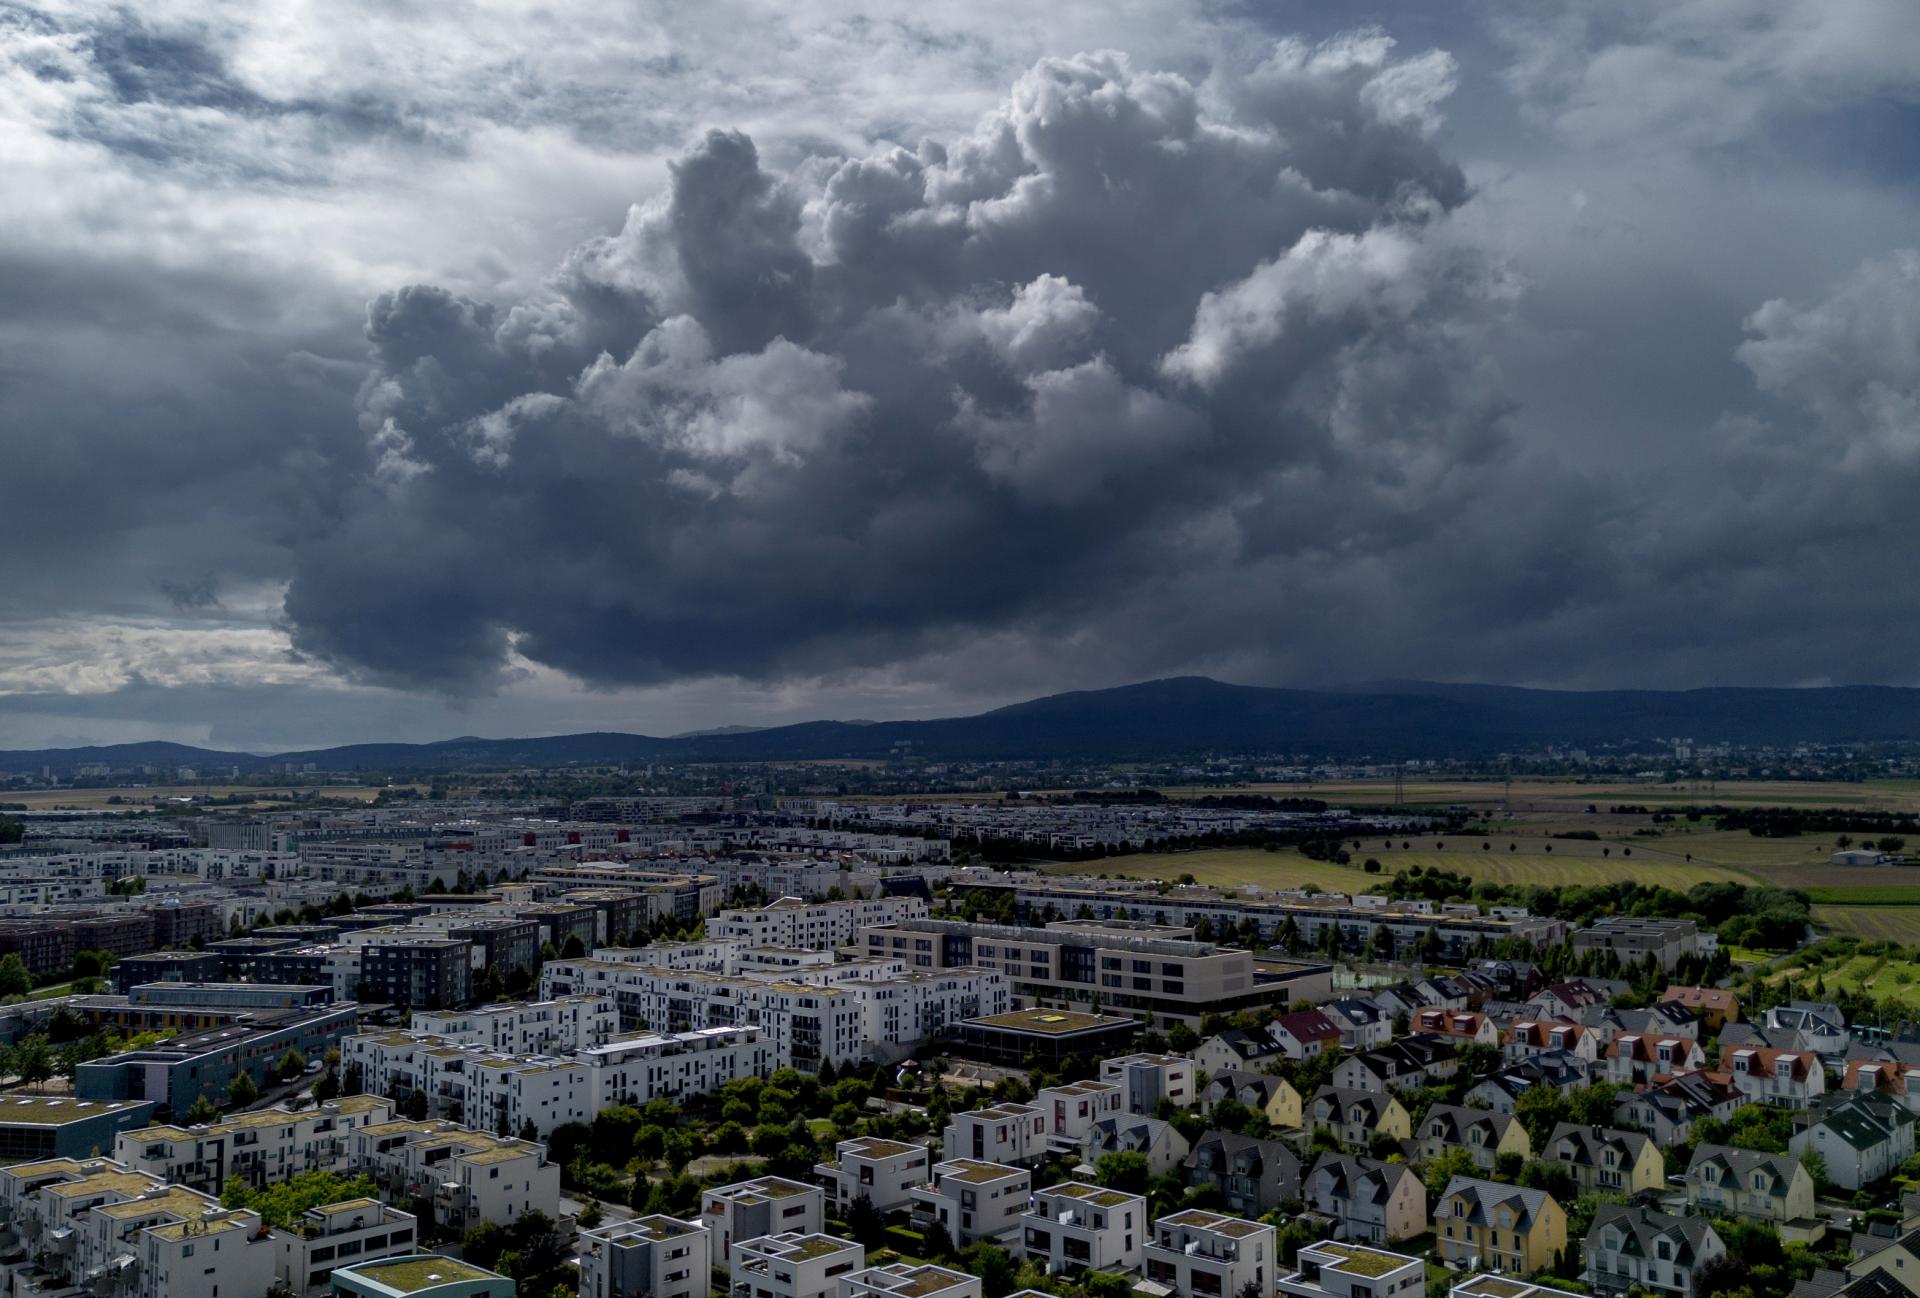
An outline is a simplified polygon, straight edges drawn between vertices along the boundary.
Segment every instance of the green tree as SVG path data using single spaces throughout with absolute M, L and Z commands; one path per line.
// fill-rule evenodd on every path
M 1437 1157 L 1428 1161 L 1422 1175 L 1430 1198 L 1437 1200 L 1456 1176 L 1473 1177 L 1478 1176 L 1472 1156 L 1464 1147 L 1450 1147 Z
M 402 1104 L 403 1115 L 410 1120 L 419 1121 L 426 1118 L 430 1109 L 430 1099 L 422 1089 L 414 1088 L 408 1094 Z
M 583 938 L 576 932 L 568 934 L 559 950 L 559 954 L 561 958 L 571 959 L 583 957 L 588 953 Z
M 217 1108 L 206 1095 L 202 1094 L 197 1096 L 194 1102 L 185 1115 L 186 1122 L 190 1125 L 206 1124 L 217 1120 L 219 1113 Z
M 308 1061 L 298 1049 L 289 1048 L 280 1059 L 277 1066 L 277 1073 L 282 1080 L 290 1080 L 300 1075 L 305 1071 Z
M 1017 1266 L 1008 1251 L 998 1244 L 982 1241 L 971 1246 L 961 1253 L 965 1270 L 980 1278 L 983 1298 L 1002 1298 L 1012 1290 Z
M 33 991 L 33 980 L 20 955 L 14 951 L 0 957 L 0 996 L 23 996 Z
M 241 1108 L 256 1101 L 259 1096 L 259 1089 L 250 1072 L 242 1068 L 230 1079 L 226 1092 L 230 1106 Z
M 1144 1194 L 1148 1187 L 1150 1168 L 1146 1156 L 1132 1151 L 1117 1151 L 1101 1155 L 1095 1165 L 1095 1179 L 1101 1186 L 1136 1194 Z
M 241 1181 L 230 1181 L 221 1199 L 225 1207 L 246 1208 L 258 1212 L 265 1223 L 278 1229 L 289 1230 L 312 1208 L 353 1199 L 376 1197 L 378 1188 L 369 1177 L 346 1178 L 329 1171 L 308 1171 L 256 1190 Z

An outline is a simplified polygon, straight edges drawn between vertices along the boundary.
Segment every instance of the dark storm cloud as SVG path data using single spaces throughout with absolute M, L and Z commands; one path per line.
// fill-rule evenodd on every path
M 717 672 L 759 676 L 888 662 L 942 639 L 1059 617 L 1098 618 L 1195 564 L 1221 568 L 1338 541 L 1360 549 L 1428 534 L 1458 498 L 1457 479 L 1506 445 L 1497 376 L 1475 353 L 1475 335 L 1500 305 L 1500 275 L 1445 230 L 1467 187 L 1430 138 L 1454 71 L 1444 54 L 1397 58 L 1385 36 L 1363 31 L 1315 47 L 1287 42 L 1234 86 L 1226 108 L 1184 79 L 1105 54 L 1042 61 L 968 137 L 771 174 L 743 134 L 715 131 L 673 165 L 669 192 L 569 258 L 546 295 L 504 311 L 424 285 L 385 294 L 368 312 L 376 366 L 359 403 L 373 465 L 335 526 L 300 543 L 286 606 L 298 648 L 379 681 L 484 689 L 505 666 L 509 649 L 596 683 L 645 683 Z

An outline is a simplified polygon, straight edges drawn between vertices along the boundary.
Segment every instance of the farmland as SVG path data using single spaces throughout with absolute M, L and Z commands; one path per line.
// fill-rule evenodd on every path
M 1812 912 L 1816 923 L 1824 929 L 1837 934 L 1857 937 L 1864 941 L 1889 941 L 1911 947 L 1920 947 L 1920 906 L 1906 905 L 1893 907 L 1863 906 L 1815 905 Z
M 8 790 L 0 794 L 0 801 L 26 807 L 29 811 L 78 810 L 127 811 L 187 798 L 255 797 L 258 806 L 287 806 L 289 798 L 309 797 L 371 802 L 383 789 L 371 786 L 326 785 L 269 787 L 222 785 L 178 785 L 110 788 L 71 788 L 51 790 Z

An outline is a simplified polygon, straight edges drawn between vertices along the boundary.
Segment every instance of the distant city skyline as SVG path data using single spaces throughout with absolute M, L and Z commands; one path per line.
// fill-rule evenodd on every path
M 207 0 L 138 7 L 45 0 L 0 17 L 0 155 L 10 179 L 0 252 L 0 749 L 162 739 L 257 752 L 352 742 L 952 716 L 1050 693 L 1189 673 L 1273 686 L 1409 678 L 1581 688 L 1920 682 L 1911 655 L 1920 439 L 1919 8 L 1893 0 L 1778 7 L 1716 0 L 1372 5 L 711 5 L 622 15 L 583 5 L 275 13 Z

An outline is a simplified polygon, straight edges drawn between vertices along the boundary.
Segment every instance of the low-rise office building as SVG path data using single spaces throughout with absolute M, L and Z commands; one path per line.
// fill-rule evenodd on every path
M 141 1100 L 104 1101 L 16 1094 L 0 1095 L 0 1161 L 31 1161 L 57 1157 L 80 1158 L 112 1153 L 121 1134 L 146 1124 L 157 1107 L 153 1102 Z
M 179 1037 L 151 1046 L 79 1064 L 75 1076 L 75 1091 L 80 1098 L 96 1100 L 152 1100 L 164 1114 L 185 1114 L 199 1097 L 224 1102 L 229 1081 L 245 1070 L 259 1086 L 290 1049 L 309 1059 L 319 1059 L 355 1028 L 358 1007 L 347 1003 L 322 1010 L 296 1010 L 250 1015 L 229 1025 Z

